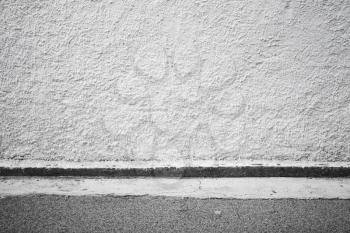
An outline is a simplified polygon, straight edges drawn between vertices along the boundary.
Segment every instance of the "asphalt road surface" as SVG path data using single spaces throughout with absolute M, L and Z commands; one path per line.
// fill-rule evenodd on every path
M 145 196 L 137 197 L 89 196 L 65 196 L 43 195 L 34 195 L 30 196 L 13 196 L 0 199 L 0 232 L 37 232 L 131 232 L 260 232 L 266 232 L 270 233 L 279 232 L 350 232 L 350 200 L 301 200 L 291 199 L 257 200 L 215 199 L 178 198 Z

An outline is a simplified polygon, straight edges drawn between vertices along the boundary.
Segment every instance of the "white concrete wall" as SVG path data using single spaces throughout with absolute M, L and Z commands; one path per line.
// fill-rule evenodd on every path
M 199 160 L 215 159 L 220 160 L 254 159 L 261 160 L 350 161 L 350 1 L 302 0 L 206 0 L 155 0 L 151 1 L 83 0 L 76 1 L 64 0 L 7 0 L 0 2 L 0 113 L 0 159 L 24 159 L 89 161 L 106 160 L 146 160 L 177 161 L 186 159 Z

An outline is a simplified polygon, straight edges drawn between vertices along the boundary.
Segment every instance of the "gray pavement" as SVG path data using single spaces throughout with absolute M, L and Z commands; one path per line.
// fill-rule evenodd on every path
M 139 197 L 88 196 L 32 195 L 30 196 L 11 196 L 0 199 L 0 232 L 111 232 L 252 232 L 338 232 L 350 232 L 350 200 L 309 200 L 285 199 L 263 200 L 215 199 L 205 199 L 143 196 Z

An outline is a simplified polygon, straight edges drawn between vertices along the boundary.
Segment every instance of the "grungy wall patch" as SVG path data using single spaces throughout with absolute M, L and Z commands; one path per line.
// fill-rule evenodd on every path
M 314 0 L 280 1 L 264 0 L 206 1 L 164 0 L 142 1 L 101 0 L 97 1 L 61 1 L 57 0 L 33 1 L 0 1 L 0 109 L 1 159 L 93 161 L 110 160 L 136 161 L 141 160 L 175 161 L 184 160 L 229 160 L 250 159 L 324 161 L 350 161 L 350 2 Z

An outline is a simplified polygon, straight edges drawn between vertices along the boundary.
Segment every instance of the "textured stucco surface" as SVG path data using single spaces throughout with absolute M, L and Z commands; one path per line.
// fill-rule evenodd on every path
M 158 1 L 21 1 L 0 1 L 0 159 L 71 160 L 75 161 L 118 160 L 154 160 L 167 161 L 216 159 L 221 160 L 257 159 L 262 160 L 350 161 L 350 1 L 313 1 L 309 0 L 281 1 L 266 0 Z

